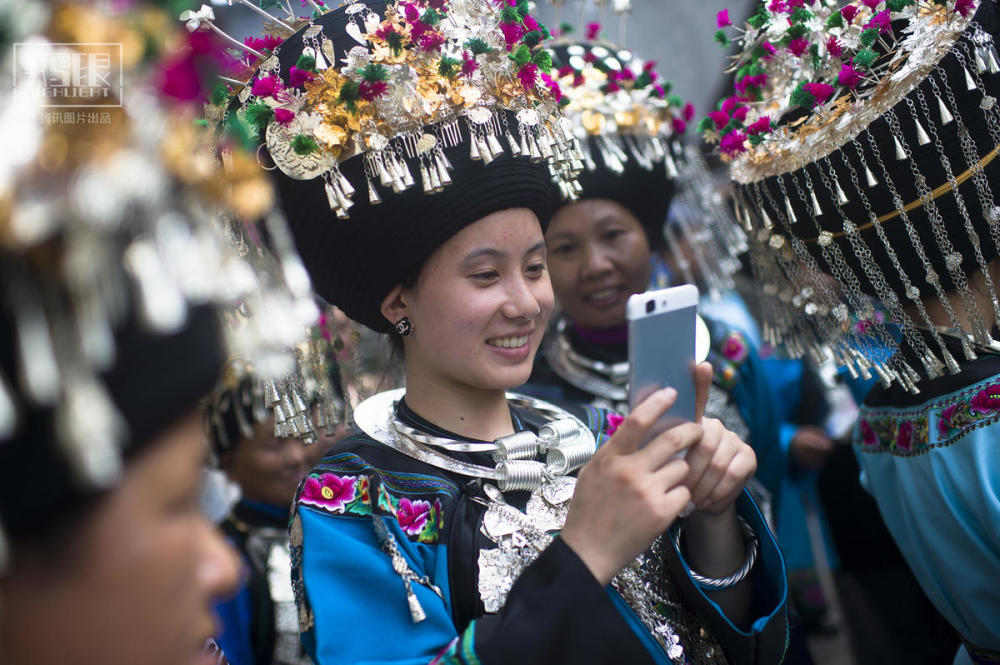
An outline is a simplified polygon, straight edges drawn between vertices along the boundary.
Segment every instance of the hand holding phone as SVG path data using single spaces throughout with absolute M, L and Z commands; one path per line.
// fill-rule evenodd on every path
M 677 390 L 677 401 L 647 433 L 647 441 L 669 428 L 684 422 L 694 422 L 696 418 L 696 394 L 694 377 L 698 291 L 692 284 L 631 295 L 627 305 L 627 315 L 629 327 L 629 402 L 632 409 L 659 388 L 672 387 Z

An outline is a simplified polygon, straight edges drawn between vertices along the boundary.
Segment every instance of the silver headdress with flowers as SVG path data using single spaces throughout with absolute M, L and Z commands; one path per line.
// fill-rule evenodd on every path
M 731 164 L 736 214 L 750 237 L 752 264 L 764 298 L 766 338 L 796 353 L 823 358 L 829 352 L 854 374 L 876 374 L 887 385 L 895 381 L 915 392 L 919 378 L 959 372 L 959 363 L 946 346 L 945 337 L 955 337 L 966 360 L 994 343 L 990 330 L 1000 319 L 1000 304 L 988 265 L 1000 252 L 1000 210 L 993 191 L 998 175 L 994 158 L 1000 145 L 1000 111 L 996 104 L 1000 67 L 993 37 L 1000 23 L 994 0 L 856 0 L 843 7 L 825 0 L 771 0 L 761 4 L 740 33 L 733 94 L 703 121 L 701 129 Z M 992 304 L 991 311 L 979 311 L 970 284 L 970 274 L 982 273 Z M 930 297 L 943 306 L 950 326 L 935 326 L 924 302 Z M 717 40 L 728 43 L 729 14 L 721 13 Z M 885 353 L 898 347 L 900 338 L 909 355 Z
M 189 43 L 181 53 L 168 52 L 168 38 L 161 28 L 171 20 L 152 9 L 109 16 L 80 4 L 66 3 L 17 14 L 40 17 L 14 38 L 32 50 L 30 77 L 5 62 L 3 79 L 13 92 L 0 106 L 5 146 L 17 146 L 0 152 L 0 266 L 5 343 L 9 327 L 9 370 L 0 374 L 0 452 L 17 460 L 28 445 L 51 452 L 24 455 L 52 466 L 48 482 L 56 486 L 57 470 L 66 468 L 66 492 L 99 492 L 117 483 L 127 451 L 139 442 L 106 384 L 107 373 L 121 364 L 118 330 L 135 325 L 141 334 L 163 339 L 181 333 L 195 310 L 210 304 L 227 322 L 222 328 L 227 352 L 270 382 L 273 401 L 293 400 L 302 371 L 294 349 L 317 318 L 307 274 L 292 249 L 284 219 L 274 207 L 274 189 L 251 155 L 234 149 L 218 160 L 214 134 L 196 126 L 197 114 L 168 91 L 169 72 L 197 70 L 203 53 Z M 54 123 L 37 84 L 59 74 L 48 69 L 88 55 L 99 35 L 104 42 L 129 45 L 147 44 L 154 63 L 139 49 L 112 50 L 108 70 L 123 70 L 127 100 L 109 99 L 105 126 L 82 122 L 90 115 L 66 112 Z M 303 410 L 291 403 L 284 426 L 307 439 L 313 425 L 302 421 Z M 33 439 L 26 423 L 51 422 L 54 441 Z M 140 377 L 143 395 L 156 395 L 157 375 Z M 4 564 L 3 532 L 0 528 L 0 570 Z M 15 86 L 5 75 L 13 71 L 21 74 Z M 43 469 L 18 470 L 29 477 Z
M 388 189 L 398 193 L 418 184 L 430 195 L 451 183 L 451 166 L 443 150 L 465 142 L 472 158 L 487 164 L 505 152 L 548 163 L 553 178 L 566 198 L 576 197 L 574 175 L 583 165 L 568 122 L 558 112 L 559 88 L 548 74 L 552 57 L 541 45 L 549 33 L 530 16 L 526 1 L 419 0 L 387 4 L 381 14 L 361 2 L 346 7 L 346 34 L 355 48 L 335 44 L 317 20 L 327 11 L 318 5 L 310 18 L 300 19 L 291 14 L 270 25 L 270 34 L 281 38 L 264 44 L 261 52 L 249 45 L 251 77 L 234 90 L 239 107 L 227 110 L 227 117 L 244 121 L 258 133 L 275 165 L 289 177 L 303 180 L 322 179 L 331 209 L 341 218 L 348 218 L 357 190 L 364 188 L 370 204 L 378 204 Z M 302 56 L 284 72 L 279 63 L 280 39 L 302 39 Z M 341 172 L 341 164 L 353 158 L 363 160 L 363 182 L 353 182 Z M 204 12 L 181 15 L 196 30 L 218 30 Z M 341 62 L 334 61 L 335 50 L 348 53 Z M 514 112 L 514 124 L 503 111 Z

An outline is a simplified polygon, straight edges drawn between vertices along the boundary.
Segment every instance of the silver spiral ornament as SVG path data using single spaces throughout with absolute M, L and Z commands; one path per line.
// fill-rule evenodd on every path
M 548 449 L 546 456 L 546 464 L 550 473 L 556 475 L 566 475 L 584 466 L 594 454 L 594 446 L 585 441 L 572 442 Z
M 537 453 L 539 448 L 538 438 L 533 432 L 523 431 L 495 439 L 493 443 L 497 447 L 492 456 L 495 461 L 532 459 Z
M 518 460 L 500 462 L 496 467 L 497 482 L 499 489 L 503 492 L 521 490 L 531 491 L 540 487 L 543 481 L 546 468 L 545 464 L 536 461 Z
M 559 446 L 564 443 L 571 441 L 580 435 L 582 424 L 578 420 L 571 418 L 563 418 L 543 424 L 538 431 L 539 448 L 541 452 L 545 453 L 548 449 Z

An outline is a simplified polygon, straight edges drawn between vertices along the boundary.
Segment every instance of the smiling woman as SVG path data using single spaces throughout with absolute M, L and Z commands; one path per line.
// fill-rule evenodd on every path
M 606 410 L 574 406 L 566 409 L 509 392 L 527 379 L 554 304 L 543 234 L 561 193 L 573 194 L 580 155 L 559 116 L 558 91 L 538 75 L 550 66 L 539 44 L 546 32 L 527 14 L 527 2 L 499 9 L 477 0 L 461 0 L 390 4 L 372 0 L 323 13 L 280 46 L 278 76 L 309 63 L 304 50 L 330 48 L 329 61 L 347 66 L 315 71 L 318 81 L 275 101 L 310 119 L 318 136 L 349 135 L 354 152 L 322 147 L 323 182 L 311 182 L 286 164 L 276 176 L 296 240 L 319 295 L 374 330 L 398 335 L 405 350 L 405 389 L 374 395 L 355 410 L 359 428 L 311 471 L 301 485 L 291 523 L 293 573 L 303 644 L 318 665 L 349 662 L 414 663 L 779 663 L 787 626 L 780 556 L 762 519 L 742 490 L 755 464 L 746 444 L 711 418 L 669 429 L 640 450 L 638 441 L 677 397 L 671 390 L 655 393 L 609 436 Z M 674 540 L 663 535 L 694 496 L 701 508 Z M 267 125 L 268 149 L 280 161 L 295 151 L 274 138 L 284 130 Z M 367 202 L 336 195 L 342 179 L 369 188 Z M 703 407 L 709 378 L 702 367 L 697 398 Z M 406 185 L 407 174 L 420 173 L 423 187 Z M 463 63 L 453 61 L 443 53 L 470 51 Z M 689 448 L 688 461 L 674 457 Z

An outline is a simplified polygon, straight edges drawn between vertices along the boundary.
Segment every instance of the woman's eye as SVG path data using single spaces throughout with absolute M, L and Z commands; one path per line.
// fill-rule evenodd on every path
M 605 240 L 611 241 L 615 240 L 622 235 L 624 231 L 620 229 L 612 229 L 607 231 L 602 235 Z
M 532 276 L 539 276 L 546 271 L 546 267 L 544 263 L 530 264 L 526 269 L 527 273 Z
M 571 253 L 575 248 L 575 246 L 570 244 L 560 244 L 562 245 L 557 245 L 549 250 L 551 254 L 565 255 Z
M 495 271 L 485 271 L 473 274 L 472 278 L 479 281 L 489 281 L 497 279 L 500 275 Z

